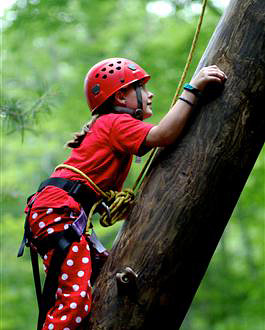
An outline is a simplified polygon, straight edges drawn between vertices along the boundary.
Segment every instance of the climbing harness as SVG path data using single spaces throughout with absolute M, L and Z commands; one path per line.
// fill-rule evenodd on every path
M 47 313 L 50 308 L 55 302 L 55 296 L 58 285 L 58 279 L 62 264 L 72 243 L 79 241 L 87 226 L 87 216 L 84 209 L 88 211 L 96 200 L 95 194 L 84 184 L 78 181 L 73 181 L 62 178 L 50 178 L 42 182 L 37 192 L 41 192 L 46 186 L 55 186 L 65 191 L 84 207 L 81 211 L 77 219 L 62 232 L 52 234 L 42 240 L 34 239 L 29 225 L 28 218 L 35 200 L 32 194 L 28 199 L 28 210 L 25 222 L 24 231 L 24 236 L 18 253 L 18 257 L 22 256 L 24 251 L 25 246 L 30 247 L 30 252 L 34 279 L 35 287 L 39 310 L 38 324 L 37 329 L 41 330 Z M 96 268 L 100 268 L 101 256 L 106 259 L 108 254 L 105 249 L 98 240 L 93 230 L 92 230 L 90 242 L 91 251 L 95 260 L 94 266 L 95 270 L 92 280 L 94 282 L 99 272 Z M 50 249 L 54 249 L 46 279 L 42 291 L 41 286 L 38 258 L 38 253 L 43 257 Z

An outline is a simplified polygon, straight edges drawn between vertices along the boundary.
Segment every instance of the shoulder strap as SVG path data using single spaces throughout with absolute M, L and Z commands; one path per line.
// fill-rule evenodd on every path
M 39 310 L 41 310 L 42 293 L 41 286 L 40 275 L 38 259 L 38 255 L 36 250 L 34 250 L 30 245 L 30 253 L 32 266 L 34 281 L 35 285 L 35 289 L 38 305 Z

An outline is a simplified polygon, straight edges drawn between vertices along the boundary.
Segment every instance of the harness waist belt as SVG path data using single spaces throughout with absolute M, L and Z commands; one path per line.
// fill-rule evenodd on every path
M 89 203 L 91 207 L 97 200 L 96 195 L 96 193 L 82 182 L 77 180 L 73 181 L 68 179 L 56 177 L 52 177 L 47 179 L 41 183 L 38 189 L 38 193 L 39 192 L 44 188 L 47 186 L 55 186 L 65 191 L 78 202 L 80 202 L 84 208 L 88 208 L 83 204 Z

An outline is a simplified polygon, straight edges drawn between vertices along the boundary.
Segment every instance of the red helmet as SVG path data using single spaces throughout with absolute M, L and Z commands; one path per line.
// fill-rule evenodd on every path
M 85 93 L 91 112 L 93 112 L 101 105 L 112 95 L 118 90 L 127 86 L 132 83 L 143 79 L 144 83 L 145 83 L 150 79 L 150 75 L 146 72 L 138 65 L 134 62 L 130 60 L 122 58 L 111 58 L 102 61 L 93 66 L 88 72 L 85 79 L 84 85 Z

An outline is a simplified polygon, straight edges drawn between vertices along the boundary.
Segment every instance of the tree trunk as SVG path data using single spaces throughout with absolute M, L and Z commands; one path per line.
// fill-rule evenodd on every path
M 136 204 L 117 238 L 109 258 L 97 282 L 94 290 L 92 311 L 88 328 L 93 330 L 108 329 L 116 330 L 127 329 L 166 329 L 179 329 L 191 303 L 252 168 L 264 142 L 265 123 L 264 116 L 265 70 L 265 0 L 233 0 L 230 4 L 218 26 L 197 69 L 207 65 L 216 64 L 227 74 L 228 78 L 224 88 L 215 99 L 209 97 L 206 103 L 195 109 L 185 133 L 172 147 L 160 150 L 156 157 L 137 197 Z M 209 88 L 207 95 L 211 96 L 217 90 Z

